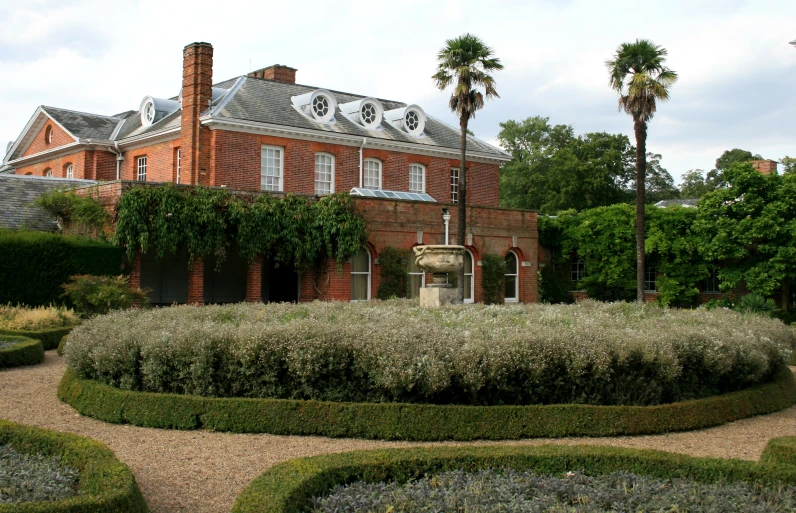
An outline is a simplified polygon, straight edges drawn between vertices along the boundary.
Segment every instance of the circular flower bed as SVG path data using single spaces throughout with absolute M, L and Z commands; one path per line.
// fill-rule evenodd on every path
M 670 310 L 651 305 L 588 302 L 572 305 L 471 306 L 426 310 L 409 301 L 367 302 L 193 307 L 185 306 L 147 311 L 118 312 L 91 320 L 74 329 L 63 348 L 67 363 L 79 376 L 126 390 L 218 397 L 274 398 L 331 401 L 482 405 L 582 404 L 603 405 L 656 405 L 732 392 L 770 381 L 789 356 L 793 332 L 779 321 L 722 310 Z
M 468 511 L 495 511 L 499 502 L 513 502 L 511 511 L 545 511 L 549 509 L 521 509 L 527 503 L 528 483 L 537 487 L 531 492 L 548 506 L 569 498 L 583 499 L 557 511 L 595 511 L 680 511 L 691 500 L 707 494 L 706 501 L 698 506 L 718 506 L 708 511 L 737 511 L 745 501 L 758 501 L 752 508 L 742 507 L 744 511 L 788 511 L 793 508 L 796 491 L 796 467 L 788 465 L 770 465 L 745 461 L 690 457 L 666 452 L 599 447 L 547 445 L 543 446 L 445 447 L 383 450 L 342 453 L 290 460 L 274 466 L 252 482 L 240 495 L 232 509 L 233 513 L 283 513 L 301 511 L 326 511 L 324 503 L 344 509 L 348 502 L 360 507 L 355 511 L 391 511 L 387 507 L 368 509 L 375 502 L 396 506 L 392 511 L 421 511 L 410 506 L 467 499 Z M 345 498 L 338 495 L 347 483 L 357 483 Z M 511 469 L 498 476 L 486 469 Z M 448 511 L 456 508 L 438 507 L 423 511 Z M 759 507 L 764 500 L 780 509 Z M 617 507 L 623 504 L 631 506 L 628 510 Z M 612 506 L 604 509 L 594 508 L 605 504 Z M 478 509 L 481 501 L 487 507 Z
M 0 334 L 0 369 L 41 363 L 44 359 L 44 350 L 42 344 L 39 340 L 24 337 L 4 335 Z

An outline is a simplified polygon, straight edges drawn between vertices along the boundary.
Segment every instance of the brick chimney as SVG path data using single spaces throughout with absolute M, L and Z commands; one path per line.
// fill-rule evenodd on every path
M 777 172 L 777 167 L 778 163 L 776 161 L 763 159 L 764 160 L 754 160 L 750 161 L 750 162 L 756 170 L 760 171 L 760 173 L 766 175 Z
M 202 184 L 209 185 L 209 162 L 210 130 L 206 127 L 201 127 L 199 119 L 202 113 L 209 108 L 212 95 L 213 48 L 211 44 L 203 42 L 197 42 L 186 46 L 183 51 L 182 109 L 180 153 L 182 183 L 191 184 Z
M 296 69 L 286 66 L 277 64 L 264 68 L 249 73 L 248 76 L 292 84 L 296 84 Z

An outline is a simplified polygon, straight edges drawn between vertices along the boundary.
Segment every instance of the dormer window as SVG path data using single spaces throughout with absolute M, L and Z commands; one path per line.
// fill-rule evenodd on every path
M 291 100 L 295 108 L 311 120 L 322 123 L 330 123 L 334 121 L 334 116 L 337 106 L 337 102 L 334 96 L 327 90 L 319 89 L 312 92 L 292 97 Z
M 409 105 L 409 106 L 391 110 L 384 113 L 384 118 L 396 128 L 414 137 L 422 137 L 427 117 L 423 110 L 418 105 Z
M 150 101 L 145 105 L 143 114 L 146 125 L 150 125 L 154 122 L 155 114 L 155 109 L 154 102 Z
M 378 129 L 382 121 L 384 111 L 379 101 L 373 98 L 366 98 L 339 105 L 341 111 L 349 120 L 360 125 L 367 130 L 374 130 Z
M 168 115 L 180 109 L 180 104 L 178 101 L 156 98 L 147 95 L 142 101 L 139 108 L 141 123 L 143 127 L 147 127 L 159 121 Z

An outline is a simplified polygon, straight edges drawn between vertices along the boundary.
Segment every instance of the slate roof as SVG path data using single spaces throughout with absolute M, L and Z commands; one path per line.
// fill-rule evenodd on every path
M 54 220 L 43 210 L 30 204 L 43 193 L 56 188 L 71 188 L 89 185 L 96 183 L 92 180 L 49 178 L 10 174 L 0 174 L 0 228 L 23 229 L 28 229 L 40 231 L 56 231 L 57 227 Z
M 246 77 L 245 81 L 217 114 L 223 117 L 329 132 L 432 146 L 438 146 L 453 149 L 459 149 L 460 131 L 428 115 L 423 137 L 413 137 L 384 120 L 379 130 L 368 130 L 346 118 L 341 112 L 335 112 L 335 123 L 319 123 L 300 113 L 292 104 L 291 97 L 314 91 L 319 88 L 304 85 L 283 83 L 271 80 Z M 504 152 L 473 137 L 468 136 L 468 149 L 497 156 L 506 157 Z M 362 99 L 367 97 L 336 91 L 329 91 L 340 104 Z M 385 111 L 407 106 L 405 103 L 379 99 Z
M 677 205 L 689 208 L 696 208 L 699 198 L 687 198 L 685 199 L 680 199 L 662 200 L 656 203 L 655 206 L 664 208 L 673 206 Z
M 73 135 L 81 139 L 96 139 L 109 140 L 115 128 L 121 120 L 121 118 L 86 113 L 46 106 L 42 106 L 41 108 Z

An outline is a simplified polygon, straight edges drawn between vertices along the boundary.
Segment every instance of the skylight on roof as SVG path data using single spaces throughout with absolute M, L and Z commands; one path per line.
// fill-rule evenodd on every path
M 434 198 L 425 193 L 383 190 L 377 189 L 369 189 L 356 187 L 351 189 L 350 193 L 352 196 L 371 197 L 389 199 L 396 199 L 416 201 L 427 202 L 437 202 Z

